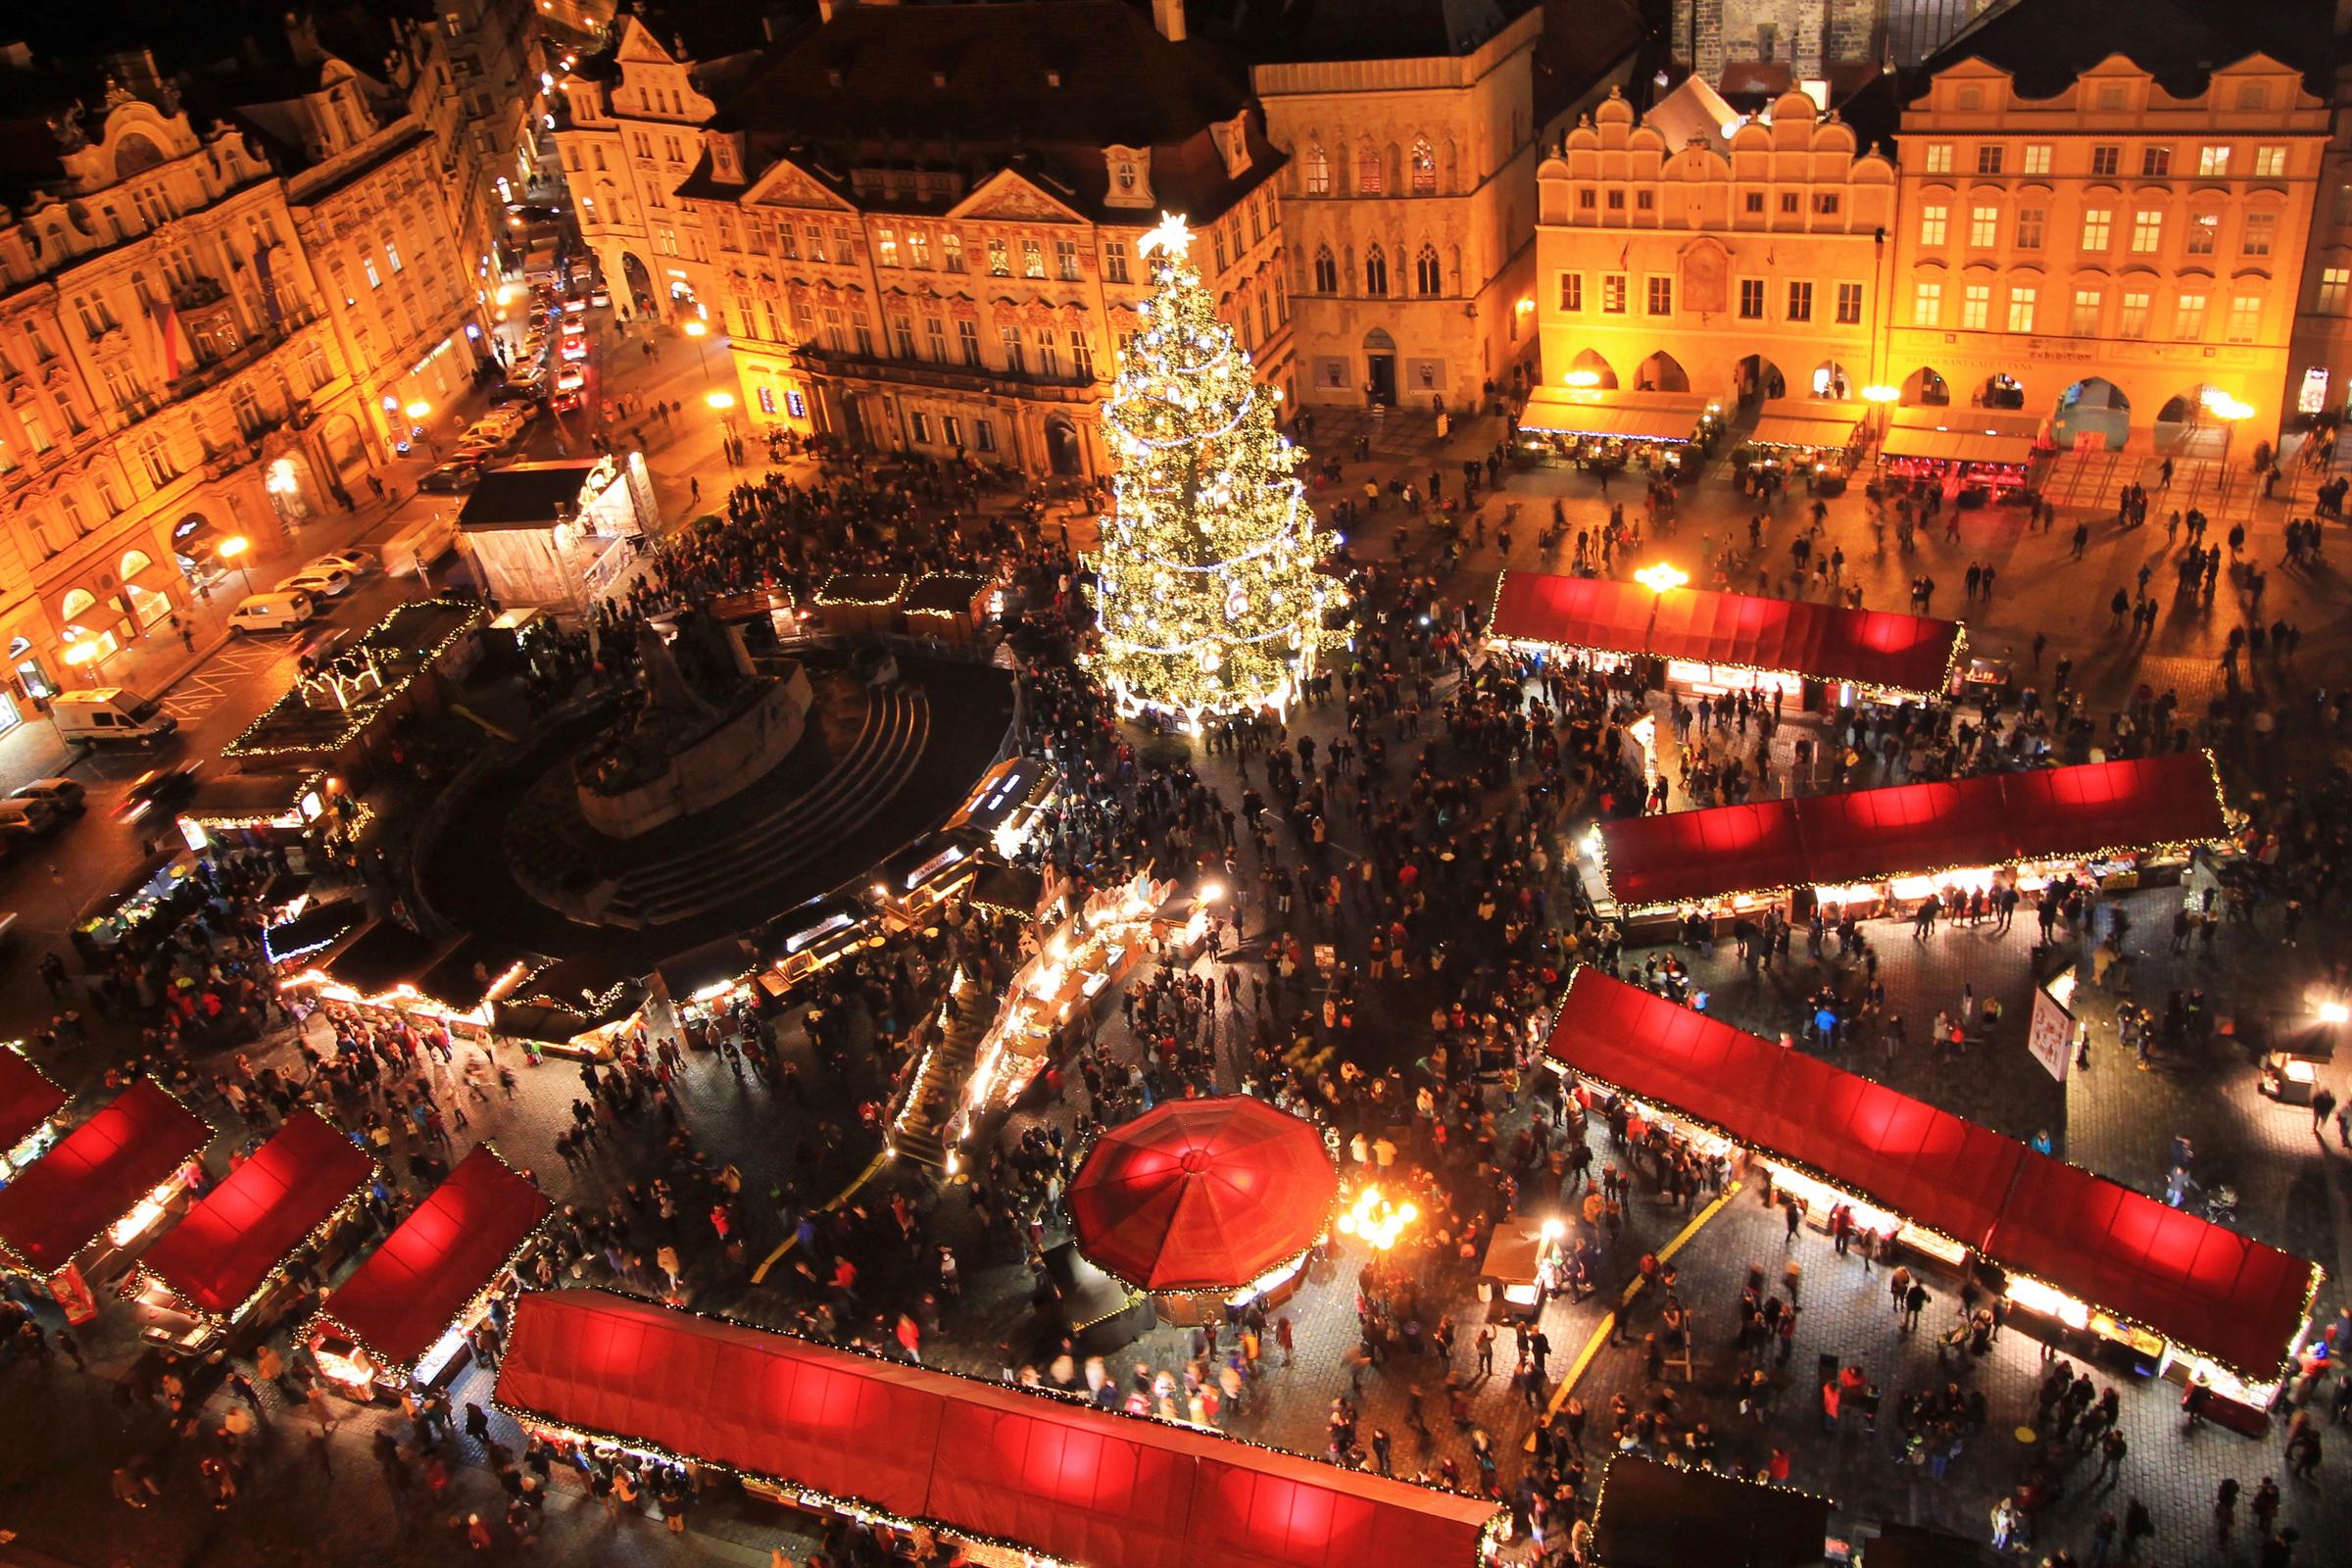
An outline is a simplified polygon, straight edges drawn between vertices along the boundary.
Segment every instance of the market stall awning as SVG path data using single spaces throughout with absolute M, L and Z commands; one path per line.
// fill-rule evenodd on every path
M 601 1291 L 528 1292 L 519 1298 L 495 1392 L 498 1403 L 521 1420 L 727 1467 L 971 1538 L 1000 1541 L 1091 1568 L 1191 1568 L 1201 1562 L 1267 1568 L 1475 1568 L 1496 1507 L 1481 1499 L 1348 1470 L 1152 1420 L 830 1348 Z
M 1747 438 L 1749 444 L 1766 447 L 1843 449 L 1854 440 L 1864 416 L 1855 406 L 1836 403 L 1799 404 L 1790 412 L 1768 411 L 1761 416 Z
M 34 1133 L 63 1108 L 69 1096 L 15 1045 L 0 1045 L 0 1155 L 4 1155 Z
M 1612 896 L 1632 909 L 1658 907 L 1796 886 L 1838 887 L 1942 871 L 2218 841 L 2229 829 L 2208 754 L 2201 752 L 1918 784 L 1605 821 L 1599 824 Z
M 205 1148 L 214 1133 L 211 1127 L 152 1081 L 143 1078 L 57 1144 L 0 1193 L 0 1250 L 36 1272 L 56 1271 Z
M 1518 423 L 1521 429 L 1555 434 L 1685 442 L 1691 438 L 1707 406 L 1706 398 L 1689 394 L 1624 393 L 1601 389 L 1543 388 L 1532 394 Z
M 1826 1561 L 1832 1499 L 1805 1492 L 1665 1463 L 1635 1454 L 1621 1453 L 1609 1459 L 1592 1513 L 1592 1562 L 1596 1568 L 1810 1568 Z
M 2309 1303 L 2317 1269 L 2306 1261 L 2030 1150 L 2021 1144 L 1802 1054 L 1749 1035 L 1588 966 L 1577 969 L 1556 1012 L 1546 1054 L 1570 1070 L 1707 1128 L 1957 1242 L 2259 1382 L 2275 1376 Z
M 476 1147 L 330 1297 L 318 1315 L 362 1346 L 382 1367 L 405 1371 L 425 1355 L 538 1229 L 552 1205 L 526 1176 L 507 1164 L 487 1144 Z
M 1730 867 L 1737 867 L 1743 892 L 1801 885 L 1807 877 L 1794 801 L 1763 801 L 1723 808 L 1602 821 L 1600 826 L 1610 896 L 1631 909 L 1668 906 L 1706 896 L 1689 890 L 1719 887 Z
M 1893 459 L 1918 459 L 2025 466 L 2032 461 L 2034 444 L 2030 437 L 1966 430 L 1895 427 L 1889 430 L 1883 444 L 1883 457 Z
M 1067 1196 L 1075 1239 L 1082 1252 L 1098 1266 L 1146 1291 L 1233 1290 L 1256 1279 L 1312 1247 L 1329 1221 L 1339 1180 L 1316 1127 L 1251 1098 L 1232 1097 L 1170 1101 L 1100 1138 L 1075 1175 Z
M 1941 694 L 1966 633 L 1959 622 L 1883 611 L 1866 611 L 1704 590 L 1677 589 L 1662 596 L 1636 582 L 1505 570 L 1499 580 L 1489 633 L 1497 639 L 1753 668 L 1919 696 Z
M 199 1314 L 218 1319 L 229 1318 L 268 1282 L 269 1275 L 371 1180 L 376 1163 L 324 1118 L 307 1108 L 290 1116 L 282 1128 L 200 1200 L 140 1261 L 141 1272 L 162 1284 Z
M 2257 1383 L 2277 1378 L 2319 1281 L 2317 1265 L 2060 1160 L 2028 1151 L 2014 1190 L 1984 1250 L 2003 1266 L 2028 1274 L 2126 1321 L 2142 1326 Z

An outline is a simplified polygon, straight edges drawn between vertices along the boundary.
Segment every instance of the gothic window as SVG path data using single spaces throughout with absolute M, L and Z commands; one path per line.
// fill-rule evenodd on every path
M 1367 295 L 1375 297 L 1385 297 L 1389 291 L 1388 269 L 1385 254 L 1378 245 L 1368 248 L 1365 264 L 1365 286 Z
M 1320 196 L 1331 194 L 1331 170 L 1328 157 L 1319 143 L 1309 143 L 1304 164 L 1305 190 L 1308 194 Z
M 1440 257 L 1434 246 L 1425 244 L 1421 249 L 1415 263 L 1415 293 L 1425 297 L 1441 294 L 1444 290 Z
M 1434 195 L 1438 190 L 1437 164 L 1434 148 L 1426 137 L 1415 140 L 1411 150 L 1410 174 L 1410 189 L 1412 194 L 1419 196 Z
M 1383 168 L 1379 149 L 1368 141 L 1360 147 L 1357 162 L 1357 188 L 1360 194 L 1379 195 L 1384 189 Z
M 1326 294 L 1335 294 L 1339 291 L 1338 270 L 1334 256 L 1328 246 L 1319 246 L 1313 261 L 1315 292 Z

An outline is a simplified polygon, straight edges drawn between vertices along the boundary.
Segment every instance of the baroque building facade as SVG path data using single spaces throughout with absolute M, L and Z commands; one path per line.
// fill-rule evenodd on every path
M 787 428 L 876 450 L 1004 465 L 1040 474 L 1093 480 L 1110 472 L 1098 414 L 1151 283 L 1139 241 L 1168 211 L 1186 216 L 1200 234 L 1192 255 L 1263 380 L 1288 391 L 1295 373 L 1276 178 L 1281 166 L 1240 78 L 1216 51 L 1187 37 L 1175 0 L 1158 0 L 1153 18 L 1113 0 L 1066 0 L 1056 4 L 841 8 L 763 54 L 703 129 L 699 160 L 674 197 L 698 220 L 710 262 L 680 257 L 686 284 L 725 330 L 738 404 L 751 429 Z
M 1615 93 L 1573 129 L 1542 167 L 1538 237 L 1539 316 L 1547 381 L 1641 391 L 1693 392 L 1730 403 L 1788 397 L 1854 398 L 1877 376 L 1876 347 L 1883 333 L 1884 234 L 1893 216 L 1897 175 L 1891 162 L 1800 91 L 1785 94 L 1766 116 L 1742 117 L 1694 77 L 1641 117 Z

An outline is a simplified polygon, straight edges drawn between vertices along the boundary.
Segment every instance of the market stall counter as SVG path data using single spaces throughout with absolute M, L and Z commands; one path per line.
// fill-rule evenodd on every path
M 1923 406 L 1893 410 L 1882 447 L 1882 466 L 1888 476 L 1915 489 L 1940 491 L 1948 504 L 1963 510 L 2023 499 L 2029 489 L 2041 420 L 2035 416 L 1992 410 Z
M 66 1092 L 25 1054 L 19 1044 L 0 1044 L 0 1182 L 5 1182 L 39 1156 L 54 1142 L 57 1119 L 69 1101 Z
M 460 1367 L 468 1334 L 487 1311 L 490 1298 L 535 1241 L 552 1205 L 526 1175 L 511 1166 L 487 1144 L 477 1145 L 325 1301 L 305 1332 L 322 1371 L 349 1396 L 365 1401 L 386 1384 L 440 1381 Z
M 1613 472 L 1630 466 L 1677 472 L 1685 447 L 1711 434 L 1720 420 L 1721 407 L 1696 394 L 1643 391 L 1625 392 L 1601 387 L 1544 388 L 1534 391 L 1519 417 L 1516 446 L 1527 459 L 1570 464 L 1589 469 Z
M 267 1319 L 267 1311 L 292 1288 L 286 1264 L 303 1247 L 326 1243 L 337 1224 L 351 1217 L 378 1171 L 376 1162 L 323 1117 L 306 1108 L 291 1115 L 280 1130 L 215 1187 L 139 1261 L 138 1276 L 198 1326 L 218 1331 Z M 171 1342 L 185 1347 L 187 1335 L 166 1331 Z
M 126 1266 L 133 1253 L 181 1204 L 201 1177 L 200 1157 L 214 1130 L 151 1079 L 141 1079 L 58 1143 L 0 1191 L 0 1266 L 29 1275 L 49 1289 L 74 1323 L 87 1322 L 97 1310 L 86 1282 L 104 1281 Z
M 1744 474 L 1769 474 L 1805 483 L 1808 489 L 1824 495 L 1841 494 L 1865 442 L 1866 404 L 1824 399 L 1769 401 L 1735 458 Z
M 167 936 L 208 900 L 210 893 L 199 873 L 195 856 L 167 850 L 148 857 L 120 887 L 82 906 L 70 933 L 70 940 L 85 973 L 103 973 L 125 943 L 142 952 Z

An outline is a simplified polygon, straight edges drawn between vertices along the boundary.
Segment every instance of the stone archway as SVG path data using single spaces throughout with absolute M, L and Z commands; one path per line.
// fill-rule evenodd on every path
M 1776 364 L 1761 355 L 1751 354 L 1737 362 L 1733 378 L 1738 401 L 1743 405 L 1780 399 L 1788 396 L 1788 381 Z
M 659 310 L 653 275 L 645 262 L 633 252 L 623 251 L 622 256 L 623 280 L 632 314 L 642 316 Z
M 1684 368 L 1672 355 L 1660 349 L 1645 358 L 1637 368 L 1635 390 L 1642 391 L 1683 393 L 1690 390 L 1690 378 Z
M 1807 393 L 1815 399 L 1849 400 L 1856 394 L 1853 382 L 1842 365 L 1834 360 L 1826 360 L 1815 368 L 1808 379 Z
M 1922 367 L 1915 370 L 1901 383 L 1899 402 L 1904 407 L 1941 407 L 1950 404 L 1950 389 L 1941 374 L 1932 368 Z
M 2131 430 L 2131 404 L 2121 388 L 2103 377 L 2093 376 L 2073 383 L 2061 394 L 2052 422 L 2053 437 L 2062 450 L 2087 445 L 2093 450 L 2123 451 Z
M 2224 389 L 2205 384 L 2190 387 L 2167 401 L 2157 413 L 2153 431 L 2157 452 L 2178 459 L 2219 459 L 2227 452 L 2232 425 L 2216 412 L 2217 403 L 2225 408 L 2232 399 Z
M 1085 472 L 1082 444 L 1078 433 L 1067 419 L 1055 417 L 1048 420 L 1045 426 L 1045 439 L 1050 471 L 1056 477 L 1079 477 Z
M 2023 385 L 2005 372 L 1995 372 L 1979 385 L 1972 397 L 1972 406 L 1988 410 L 2019 411 L 2025 407 L 2026 397 Z
M 1617 374 L 1606 359 L 1593 349 L 1586 348 L 1577 355 L 1565 376 L 1566 383 L 1572 387 L 1615 390 L 1619 385 Z

